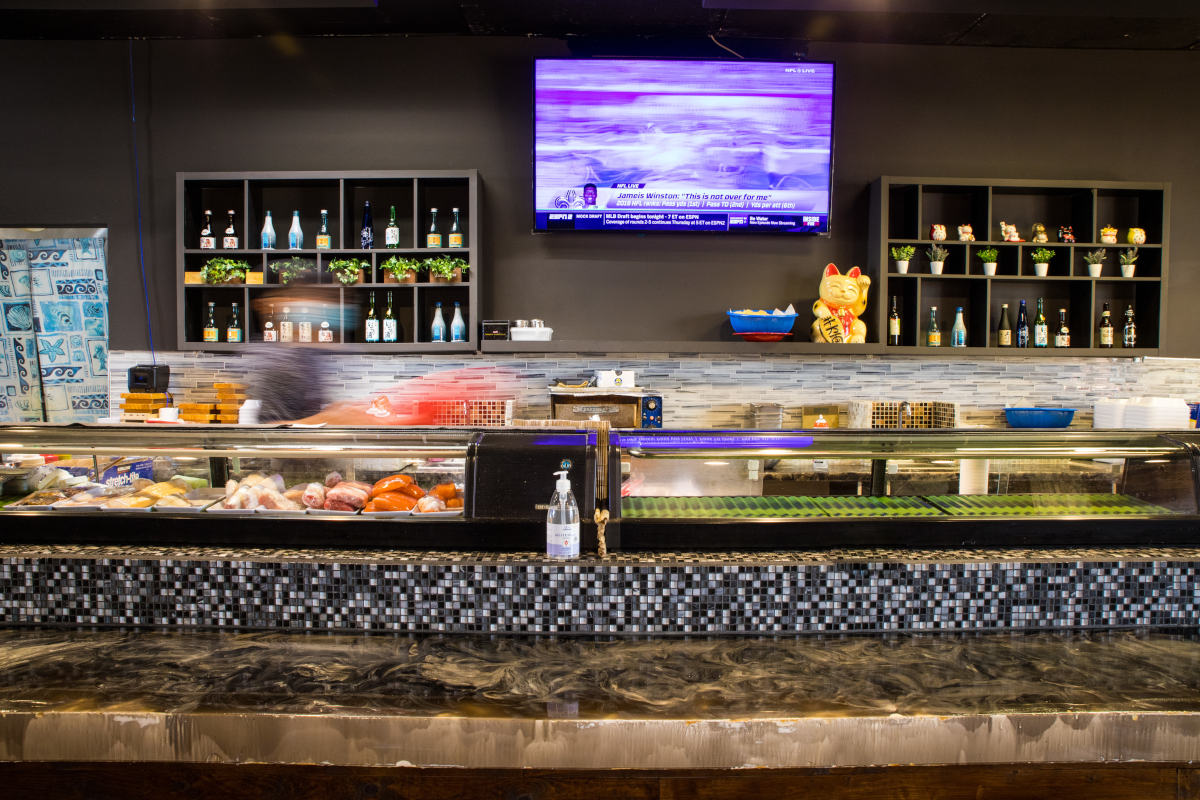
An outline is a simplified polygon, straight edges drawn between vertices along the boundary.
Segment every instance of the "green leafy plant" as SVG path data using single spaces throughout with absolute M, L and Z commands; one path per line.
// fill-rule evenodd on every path
M 461 258 L 450 256 L 435 256 L 437 257 L 426 258 L 423 263 L 425 268 L 429 270 L 431 278 L 435 276 L 445 278 L 451 278 L 455 269 L 465 272 L 470 268 L 468 262 Z
M 364 259 L 351 258 L 347 259 L 334 259 L 329 262 L 326 269 L 331 273 L 344 285 L 354 284 L 357 280 L 361 271 L 369 268 L 370 263 Z
M 926 252 L 930 262 L 933 263 L 944 262 L 948 259 L 949 251 L 939 245 L 932 245 Z
M 271 267 L 276 274 L 279 283 L 286 285 L 291 283 L 304 274 L 315 270 L 316 264 L 314 260 L 293 256 L 288 259 L 271 262 Z
M 892 259 L 899 261 L 910 261 L 915 254 L 916 248 L 910 245 L 904 245 L 900 246 L 895 246 L 891 247 L 890 252 Z
M 250 267 L 246 261 L 221 257 L 209 259 L 201 270 L 201 276 L 203 281 L 208 284 L 220 284 L 238 280 L 245 281 L 246 275 Z
M 1137 247 L 1127 249 L 1119 253 L 1120 265 L 1128 266 L 1136 264 L 1139 255 Z
M 995 248 L 990 247 L 981 249 L 976 252 L 976 256 L 984 263 L 996 263 L 998 259 L 998 250 Z
M 1107 254 L 1104 249 L 1095 249 L 1084 254 L 1083 258 L 1086 264 L 1092 265 L 1103 264 L 1106 259 Z
M 394 278 L 398 280 L 402 279 L 406 273 L 411 272 L 416 273 L 421 267 L 421 261 L 417 259 L 397 256 L 392 256 L 385 261 L 380 265 L 380 269 Z
M 1036 264 L 1049 263 L 1051 259 L 1055 256 L 1055 252 L 1053 250 L 1046 248 L 1036 248 L 1031 253 L 1031 260 Z

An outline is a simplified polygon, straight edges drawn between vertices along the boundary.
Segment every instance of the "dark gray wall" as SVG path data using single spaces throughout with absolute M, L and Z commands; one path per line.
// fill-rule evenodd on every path
M 568 54 L 558 41 L 508 38 L 334 38 L 293 40 L 157 41 L 134 43 L 147 267 L 156 344 L 166 350 L 174 346 L 174 176 L 176 171 L 479 168 L 484 188 L 484 313 L 492 318 L 545 318 L 560 338 L 643 340 L 716 338 L 726 307 L 811 303 L 818 271 L 826 262 L 867 264 L 868 185 L 881 174 L 906 175 L 1171 181 L 1174 189 L 1166 352 L 1200 356 L 1199 277 L 1200 160 L 1194 155 L 1200 108 L 1192 101 L 1200 78 L 1200 54 L 815 44 L 809 56 L 838 63 L 833 234 L 829 239 L 666 235 L 531 235 L 531 58 Z M 112 347 L 142 349 L 147 343 L 137 256 L 129 111 L 128 42 L 0 41 L 0 62 L 19 68 L 21 79 L 6 82 L 8 118 L 0 128 L 4 191 L 0 191 L 0 224 L 108 224 L 111 230 Z

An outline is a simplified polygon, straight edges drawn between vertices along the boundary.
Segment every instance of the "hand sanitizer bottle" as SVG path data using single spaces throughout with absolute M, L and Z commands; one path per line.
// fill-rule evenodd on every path
M 552 559 L 564 560 L 578 558 L 580 554 L 580 519 L 578 507 L 572 492 L 567 470 L 555 472 L 558 477 L 547 514 L 546 530 L 547 534 L 547 556 Z

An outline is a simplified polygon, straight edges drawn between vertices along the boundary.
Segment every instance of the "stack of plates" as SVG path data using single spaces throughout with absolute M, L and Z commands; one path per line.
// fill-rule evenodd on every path
M 1125 406 L 1123 422 L 1123 428 L 1172 429 L 1193 427 L 1188 406 L 1184 400 L 1173 398 L 1152 397 L 1132 400 Z
M 1097 401 L 1094 406 L 1093 419 L 1093 428 L 1100 429 L 1118 429 L 1124 427 L 1125 408 L 1130 401 L 1126 399 L 1111 399 Z

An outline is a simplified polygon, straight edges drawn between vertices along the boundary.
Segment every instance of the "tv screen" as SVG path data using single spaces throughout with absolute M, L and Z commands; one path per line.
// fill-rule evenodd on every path
M 832 63 L 603 59 L 545 59 L 535 63 L 535 228 L 539 230 L 695 231 L 764 232 L 819 234 L 829 232 L 834 71 Z

